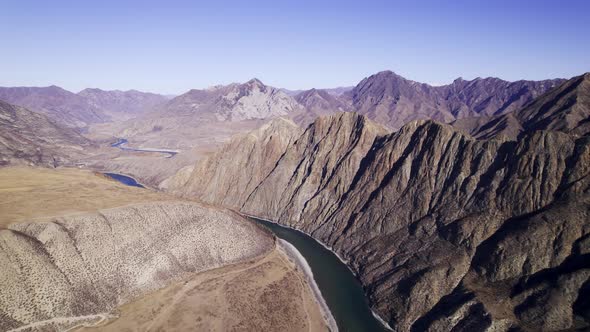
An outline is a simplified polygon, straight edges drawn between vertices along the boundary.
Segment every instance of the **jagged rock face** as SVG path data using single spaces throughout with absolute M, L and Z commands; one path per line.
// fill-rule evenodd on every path
M 305 231 L 330 246 L 347 259 L 365 287 L 374 308 L 397 330 L 404 331 L 428 329 L 442 331 L 505 330 L 512 327 L 528 330 L 553 330 L 590 325 L 584 297 L 588 292 L 588 266 L 584 261 L 590 229 L 590 141 L 587 137 L 577 138 L 564 133 L 545 131 L 526 133 L 518 141 L 500 140 L 477 140 L 449 126 L 430 121 L 411 122 L 395 133 L 389 134 L 365 118 L 351 112 L 319 119 L 289 146 L 278 161 L 272 161 L 271 172 L 251 191 L 232 194 L 232 203 L 217 199 L 215 194 L 196 195 L 209 203 L 222 204 Z M 215 171 L 227 176 L 248 178 L 256 171 L 242 167 L 239 173 L 228 173 L 232 166 L 218 164 Z M 209 178 L 211 174 L 197 165 L 193 178 Z M 219 155 L 240 155 L 238 150 L 225 149 Z
M 488 116 L 504 114 L 519 109 L 543 93 L 553 88 L 564 80 L 528 81 L 507 82 L 496 78 L 477 79 L 470 81 L 459 79 L 448 85 L 440 86 L 433 86 L 408 80 L 390 71 L 384 71 L 371 76 L 361 81 L 350 93 L 355 111 L 365 115 L 371 119 L 397 130 L 404 124 L 417 119 L 431 119 L 443 122 L 449 122 L 459 118 L 474 116 Z
M 257 79 L 253 79 L 243 84 L 233 84 L 226 86 L 213 87 L 207 90 L 192 90 L 171 100 L 164 108 L 163 115 L 189 115 L 219 121 L 237 121 L 255 119 L 263 119 L 284 116 L 301 109 L 294 99 L 278 89 L 267 86 Z
M 83 155 L 84 149 L 90 146 L 89 141 L 84 138 L 72 129 L 59 126 L 48 119 L 44 115 L 32 112 L 22 107 L 12 105 L 0 101 L 0 166 L 5 166 L 11 164 L 27 163 L 54 167 L 66 164 L 71 164 L 74 159 Z
M 242 205 L 242 211 L 255 215 L 269 217 L 274 220 L 279 220 L 284 216 L 290 216 L 291 224 L 310 215 L 309 209 L 319 206 L 328 206 L 336 203 L 340 196 L 348 191 L 362 159 L 371 148 L 376 137 L 387 133 L 386 129 L 354 113 L 341 113 L 335 116 L 318 118 L 296 141 L 291 144 L 269 174 L 249 195 Z
M 300 93 L 295 96 L 296 101 L 306 109 L 293 117 L 294 121 L 299 124 L 306 126 L 313 122 L 317 117 L 329 115 L 339 112 L 345 112 L 352 111 L 352 106 L 349 99 L 332 94 L 327 91 L 319 89 L 311 89 Z
M 169 100 L 166 97 L 158 94 L 141 92 L 136 90 L 122 91 L 117 90 L 109 91 L 98 89 L 87 88 L 77 94 L 86 99 L 90 104 L 99 109 L 104 110 L 113 120 L 125 120 L 142 114 L 154 109 L 154 108 L 163 104 Z
M 2 283 L 0 290 L 0 329 L 7 330 L 58 317 L 69 318 L 102 313 L 108 313 L 120 305 L 149 292 L 163 287 L 191 273 L 203 271 L 229 264 L 250 260 L 263 254 L 274 248 L 273 238 L 254 225 L 227 211 L 208 208 L 192 203 L 164 202 L 148 204 L 141 204 L 105 210 L 89 214 L 54 218 L 41 222 L 12 224 L 8 229 L 0 230 L 0 279 Z M 42 329 L 43 323 L 37 323 L 37 328 Z
M 461 129 L 480 139 L 486 139 L 496 137 L 505 137 L 514 141 L 522 132 L 537 130 L 549 130 L 565 132 L 580 136 L 588 135 L 590 131 L 590 79 L 590 72 L 570 79 L 536 99 L 527 106 L 512 113 L 496 116 L 476 118 L 466 118 L 455 121 L 452 125 Z
M 85 98 L 56 86 L 48 87 L 16 87 L 8 88 L 0 87 L 0 99 L 9 103 L 25 107 L 35 112 L 42 113 L 55 122 L 61 124 L 72 127 L 84 127 L 90 124 L 109 121 L 110 117 L 101 110 L 88 102 Z

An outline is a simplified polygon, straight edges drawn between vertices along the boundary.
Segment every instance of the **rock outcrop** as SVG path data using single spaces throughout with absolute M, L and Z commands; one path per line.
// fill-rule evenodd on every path
M 46 221 L 13 224 L 6 229 L 0 230 L 0 279 L 2 283 L 0 290 L 0 329 L 4 331 L 21 327 L 33 326 L 37 329 L 65 329 L 98 314 L 106 315 L 119 306 L 151 291 L 161 288 L 190 274 L 256 258 L 274 248 L 273 238 L 269 234 L 235 214 L 223 210 L 208 208 L 194 203 L 176 202 L 163 202 L 147 204 L 138 204 L 91 213 L 51 218 Z
M 523 133 L 518 141 L 499 139 L 477 140 L 448 125 L 428 120 L 413 121 L 392 135 L 366 118 L 353 113 L 344 113 L 317 120 L 277 158 L 269 158 L 269 164 L 236 167 L 230 163 L 231 158 L 242 160 L 245 151 L 228 146 L 212 156 L 210 160 L 228 160 L 213 167 L 195 166 L 191 179 L 209 179 L 220 173 L 235 184 L 262 179 L 255 185 L 236 185 L 237 191 L 225 193 L 227 186 L 192 187 L 190 179 L 179 191 L 210 203 L 223 205 L 302 230 L 331 247 L 346 259 L 359 277 L 375 310 L 396 330 L 472 331 L 517 329 L 524 330 L 557 330 L 590 326 L 586 300 L 590 273 L 586 249 L 590 231 L 590 139 L 551 131 L 534 131 Z M 270 169 L 267 175 L 259 174 L 260 169 Z

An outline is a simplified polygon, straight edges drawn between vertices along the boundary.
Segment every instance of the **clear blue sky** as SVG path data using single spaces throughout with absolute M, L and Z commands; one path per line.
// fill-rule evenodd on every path
M 59 1 L 2 0 L 0 11 L 0 86 L 44 86 L 55 84 L 74 91 L 87 87 L 110 89 L 135 89 L 165 93 L 180 93 L 192 88 L 243 81 L 256 77 L 270 85 L 293 89 L 353 85 L 366 76 L 388 69 L 414 80 L 436 84 L 447 83 L 460 76 L 467 78 L 494 76 L 509 80 L 570 77 L 590 70 L 590 1 L 555 0 L 426 1 L 255 1 L 157 1 Z

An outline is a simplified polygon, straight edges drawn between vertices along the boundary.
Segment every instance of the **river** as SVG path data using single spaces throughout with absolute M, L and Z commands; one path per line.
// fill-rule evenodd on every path
M 268 221 L 250 218 L 256 222 L 270 229 L 276 236 L 289 242 L 302 254 L 310 266 L 315 280 L 337 324 L 340 331 L 388 331 L 378 319 L 373 315 L 362 287 L 360 283 L 347 266 L 331 251 L 311 237 L 299 231 L 276 224 Z
M 111 147 L 115 147 L 125 151 L 144 152 L 150 152 L 168 154 L 167 158 L 171 158 L 179 152 L 180 151 L 167 149 L 147 148 L 132 148 L 124 146 L 124 145 L 128 143 L 128 140 L 123 138 L 119 138 L 117 142 L 111 144 Z

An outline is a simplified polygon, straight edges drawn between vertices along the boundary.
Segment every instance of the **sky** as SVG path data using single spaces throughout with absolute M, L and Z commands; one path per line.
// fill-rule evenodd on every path
M 0 0 L 0 86 L 40 86 L 57 85 L 75 92 L 87 87 L 124 90 L 133 89 L 169 94 L 178 94 L 194 88 L 245 81 L 255 77 L 269 85 L 291 89 L 324 88 L 355 85 L 364 78 L 382 70 L 391 70 L 407 78 L 436 85 L 446 84 L 458 77 L 469 79 L 492 76 L 512 81 L 522 79 L 568 78 L 590 71 L 590 0 L 531 0 L 379 1 L 373 0 L 353 1 L 289 0 L 257 1 L 130 1 L 116 0 L 88 1 L 62 1 Z

